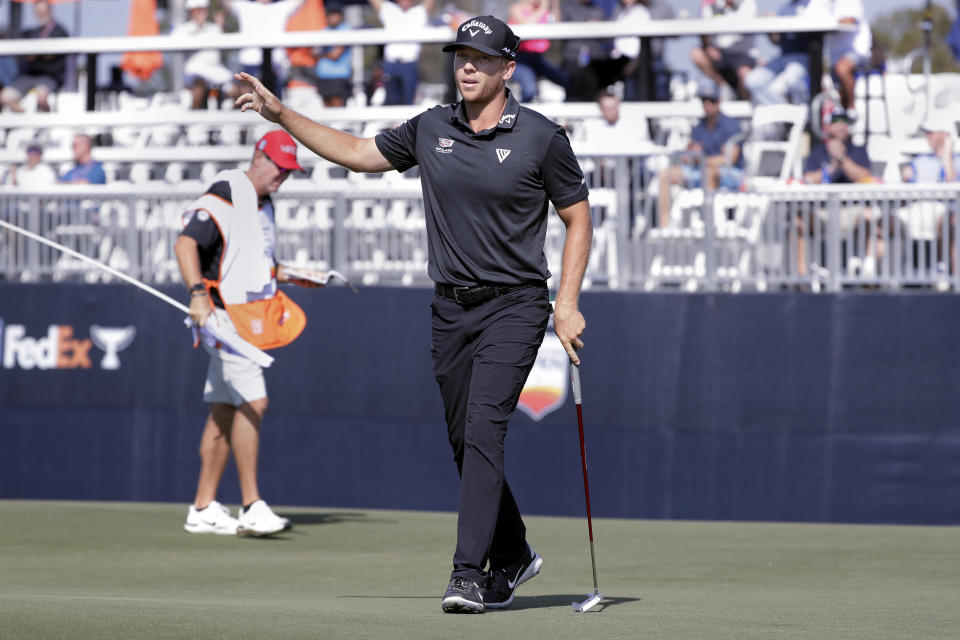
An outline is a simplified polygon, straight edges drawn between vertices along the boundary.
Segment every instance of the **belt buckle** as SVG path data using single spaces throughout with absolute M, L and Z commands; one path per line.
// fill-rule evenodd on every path
M 471 303 L 468 295 L 471 291 L 472 287 L 462 286 L 456 286 L 452 288 L 454 301 L 462 305 L 467 305 Z M 461 298 L 461 294 L 465 294 L 465 298 Z

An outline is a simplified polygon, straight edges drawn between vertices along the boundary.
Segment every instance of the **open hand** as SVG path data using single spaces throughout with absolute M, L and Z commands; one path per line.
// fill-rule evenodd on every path
M 263 85 L 260 80 L 244 72 L 234 74 L 236 80 L 246 85 L 247 91 L 241 94 L 235 101 L 235 106 L 239 106 L 242 112 L 252 109 L 258 112 L 262 117 L 271 122 L 278 123 L 284 106 L 277 97 Z

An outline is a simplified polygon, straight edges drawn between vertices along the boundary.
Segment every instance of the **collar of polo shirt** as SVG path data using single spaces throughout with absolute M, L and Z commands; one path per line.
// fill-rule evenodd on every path
M 520 105 L 512 93 L 509 88 L 505 88 L 507 95 L 507 100 L 496 129 L 511 130 L 516 122 L 520 109 Z M 479 135 L 490 131 L 489 129 L 479 132 L 473 132 L 466 119 L 465 108 L 462 100 L 456 104 L 451 117 L 451 121 L 472 135 Z

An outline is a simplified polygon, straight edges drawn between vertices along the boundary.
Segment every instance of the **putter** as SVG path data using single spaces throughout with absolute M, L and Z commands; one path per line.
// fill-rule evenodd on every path
M 584 613 L 601 601 L 603 597 L 598 589 L 598 585 L 593 536 L 589 488 L 583 429 L 582 412 L 582 398 L 579 371 L 579 365 L 571 365 L 571 381 L 577 414 L 584 485 L 590 547 L 594 589 L 592 594 L 587 594 L 585 601 L 572 603 L 573 609 L 577 612 Z

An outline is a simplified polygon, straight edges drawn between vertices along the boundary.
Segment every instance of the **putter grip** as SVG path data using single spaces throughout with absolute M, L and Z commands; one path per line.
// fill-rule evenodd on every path
M 571 380 L 574 399 L 575 403 L 579 405 L 582 401 L 581 387 L 579 369 L 579 365 L 571 364 Z

